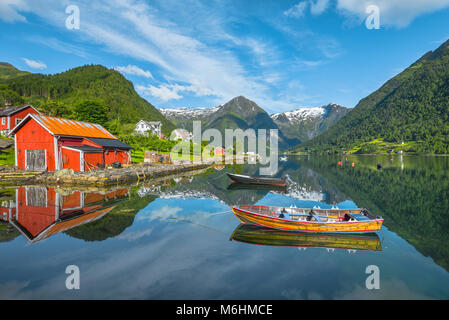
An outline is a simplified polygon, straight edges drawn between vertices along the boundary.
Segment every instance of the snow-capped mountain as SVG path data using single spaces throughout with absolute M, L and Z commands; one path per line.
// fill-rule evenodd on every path
M 190 132 L 193 130 L 193 121 L 201 121 L 203 130 L 210 128 L 214 128 L 224 132 L 224 128 L 231 129 L 239 128 L 245 130 L 248 128 L 280 129 L 280 141 L 279 143 L 281 148 L 289 148 L 301 142 L 309 140 L 330 127 L 350 110 L 335 103 L 331 103 L 325 106 L 308 108 L 301 108 L 287 112 L 269 115 L 254 102 L 242 96 L 239 96 L 220 106 L 208 108 L 160 108 L 159 111 L 178 128 L 182 128 Z
M 272 114 L 271 117 L 287 137 L 292 138 L 298 138 L 303 142 L 308 140 L 314 137 L 320 133 L 328 129 L 347 113 L 350 109 L 345 108 L 335 103 L 331 103 L 325 106 L 306 108 L 300 108 L 292 111 L 281 113 Z
M 189 108 L 185 107 L 183 108 L 160 108 L 159 110 L 167 119 L 172 120 L 200 120 L 206 118 L 219 109 L 221 107 L 201 108 Z
M 299 122 L 317 118 L 318 117 L 322 118 L 326 113 L 326 109 L 323 107 L 313 107 L 311 108 L 300 108 L 292 111 L 281 113 L 272 114 L 271 117 L 274 120 L 280 120 L 284 117 L 290 122 Z

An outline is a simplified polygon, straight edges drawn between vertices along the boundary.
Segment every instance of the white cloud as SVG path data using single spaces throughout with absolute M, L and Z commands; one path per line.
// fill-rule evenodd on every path
M 31 60 L 26 58 L 22 58 L 27 65 L 31 68 L 36 69 L 46 69 L 47 67 L 45 63 L 33 60 Z
M 284 10 L 284 15 L 289 16 L 287 17 L 299 18 L 304 16 L 305 15 L 305 11 L 308 5 L 308 2 L 304 1 L 302 1 L 300 2 L 289 9 L 285 11 Z
M 241 45 L 251 49 L 245 51 L 243 60 L 240 51 L 222 36 L 230 30 L 227 25 L 230 21 L 228 9 L 220 10 L 206 8 L 203 4 L 194 0 L 180 6 L 187 11 L 180 13 L 179 8 L 175 10 L 165 1 L 158 1 L 154 4 L 157 8 L 141 0 L 98 0 L 93 4 L 87 0 L 80 0 L 76 2 L 80 9 L 82 22 L 80 30 L 71 33 L 76 41 L 90 42 L 102 46 L 105 51 L 154 65 L 163 76 L 168 83 L 149 86 L 139 86 L 140 90 L 148 95 L 156 95 L 164 99 L 180 99 L 185 92 L 201 96 L 208 95 L 210 103 L 220 104 L 236 96 L 243 95 L 254 101 L 267 110 L 282 110 L 294 108 L 297 103 L 295 97 L 289 96 L 288 101 L 282 101 L 272 96 L 276 94 L 272 79 L 268 81 L 257 75 L 274 72 L 268 68 L 279 63 L 282 58 L 268 39 L 233 35 Z M 44 2 L 22 0 L 27 10 L 61 31 L 66 32 L 63 22 L 67 16 L 59 0 L 48 0 Z M 172 85 L 172 83 L 182 84 L 183 89 Z M 191 20 L 200 23 L 199 28 Z M 22 13 L 25 8 L 16 11 Z M 250 48 L 251 43 L 256 45 Z
M 150 71 L 145 71 L 142 69 L 134 65 L 129 65 L 127 66 L 120 66 L 113 68 L 116 70 L 124 74 L 135 75 L 144 77 L 154 79 L 153 76 Z
M 3 20 L 7 22 L 13 22 L 17 21 L 24 22 L 26 21 L 26 18 L 22 15 L 18 13 L 18 10 L 25 10 L 27 9 L 26 2 L 23 0 L 1 0 L 0 3 L 0 20 Z
M 329 0 L 310 0 L 311 7 L 310 10 L 313 15 L 318 15 L 322 14 L 328 7 L 329 5 Z
M 175 85 L 167 85 L 165 84 L 158 87 L 152 85 L 145 87 L 147 86 L 137 85 L 136 87 L 137 91 L 143 95 L 156 97 L 165 102 L 171 100 L 178 100 L 184 97 L 178 94 L 180 90 L 179 86 Z
M 313 68 L 314 67 L 320 66 L 326 62 L 322 60 L 310 60 L 300 59 L 296 59 L 296 61 L 295 61 L 298 66 L 303 67 Z
M 365 20 L 368 15 L 366 11 L 367 7 L 371 5 L 379 6 L 380 12 L 381 23 L 389 26 L 405 27 L 411 23 L 415 18 L 421 15 L 449 7 L 449 0 L 361 0 L 334 0 L 337 4 L 337 11 L 350 19 L 356 19 L 360 22 Z M 314 15 L 320 15 L 330 6 L 330 0 L 305 0 L 298 3 L 283 13 L 290 17 L 299 18 L 304 16 L 308 7 L 310 6 L 310 12 Z
M 321 14 L 328 8 L 330 0 L 310 0 L 306 1 L 301 1 L 289 9 L 285 11 L 284 10 L 284 15 L 295 18 L 299 18 L 304 16 L 305 14 L 306 9 L 310 6 L 310 12 L 314 15 L 319 15 Z
M 71 44 L 60 40 L 55 38 L 49 38 L 43 37 L 36 35 L 34 35 L 29 37 L 25 40 L 35 43 L 46 46 L 54 50 L 59 51 L 65 53 L 73 54 L 83 58 L 87 57 L 87 54 L 83 48 Z
M 212 95 L 213 93 L 210 89 L 198 87 L 194 85 L 186 86 L 175 84 L 163 84 L 158 87 L 151 85 L 147 86 L 137 85 L 136 87 L 137 91 L 143 95 L 156 97 L 165 102 L 171 100 L 178 100 L 184 97 L 178 93 L 185 92 L 189 92 L 194 94 L 197 96 L 203 96 Z
M 337 9 L 345 15 L 356 18 L 360 20 L 365 20 L 367 16 L 366 9 L 369 5 L 375 5 L 379 7 L 380 11 L 381 26 L 383 24 L 391 26 L 404 27 L 410 24 L 418 16 L 445 8 L 449 7 L 449 0 L 406 0 L 408 1 L 400 0 L 337 0 Z

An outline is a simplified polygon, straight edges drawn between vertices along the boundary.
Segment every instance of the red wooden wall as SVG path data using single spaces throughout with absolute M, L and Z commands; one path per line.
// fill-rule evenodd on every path
M 29 114 L 38 114 L 38 112 L 33 109 L 34 108 L 28 107 L 10 116 L 10 128 L 8 128 L 8 116 L 5 116 L 5 123 L 6 124 L 2 125 L 1 116 L 0 119 L 0 130 L 2 130 L 13 129 L 15 126 L 15 120 L 18 119 L 22 119 L 22 120 Z
M 75 171 L 80 171 L 80 158 L 81 152 L 64 148 L 61 148 L 62 162 L 62 169 L 66 169 L 67 168 L 72 169 Z
M 53 171 L 56 170 L 55 165 L 54 137 L 34 120 L 35 119 L 31 119 L 19 130 L 18 130 L 15 136 L 17 145 L 16 154 L 17 164 L 20 169 L 25 169 L 25 150 L 39 150 L 46 149 L 46 163 L 49 171 Z

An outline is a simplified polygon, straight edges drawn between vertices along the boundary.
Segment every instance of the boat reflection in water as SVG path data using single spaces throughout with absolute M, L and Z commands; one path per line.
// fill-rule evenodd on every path
M 21 187 L 16 190 L 15 201 L 9 201 L 8 208 L 2 207 L 1 210 L 2 215 L 1 220 L 6 221 L 18 230 L 32 243 L 40 241 L 53 235 L 96 220 L 100 219 L 115 208 L 117 204 L 129 196 L 129 189 L 125 188 L 106 192 L 84 192 L 80 191 L 66 192 L 52 188 L 40 187 Z
M 322 233 L 324 234 L 302 232 L 278 230 L 250 224 L 240 224 L 234 231 L 230 239 L 244 243 L 269 246 L 312 248 L 344 249 L 353 250 L 382 251 L 381 241 L 376 233 L 354 234 L 334 234 Z
M 231 183 L 227 188 L 227 190 L 256 190 L 271 191 L 284 192 L 288 191 L 286 186 L 266 185 L 247 184 L 239 183 Z

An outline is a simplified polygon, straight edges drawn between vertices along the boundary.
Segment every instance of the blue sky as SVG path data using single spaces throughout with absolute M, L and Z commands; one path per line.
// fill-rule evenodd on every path
M 51 74 L 86 64 L 100 64 L 118 70 L 134 83 L 136 90 L 156 107 L 207 107 L 219 105 L 240 94 L 253 100 L 270 113 L 287 111 L 302 107 L 320 106 L 332 102 L 351 107 L 428 51 L 436 48 L 449 38 L 449 0 L 287 0 L 283 1 L 171 0 L 100 0 L 96 1 L 78 0 L 0 0 L 0 61 L 8 62 L 23 70 Z M 66 27 L 66 7 L 76 5 L 80 12 L 80 28 L 71 30 Z M 368 29 L 365 23 L 368 16 L 366 9 L 370 4 L 379 7 L 380 29 Z

